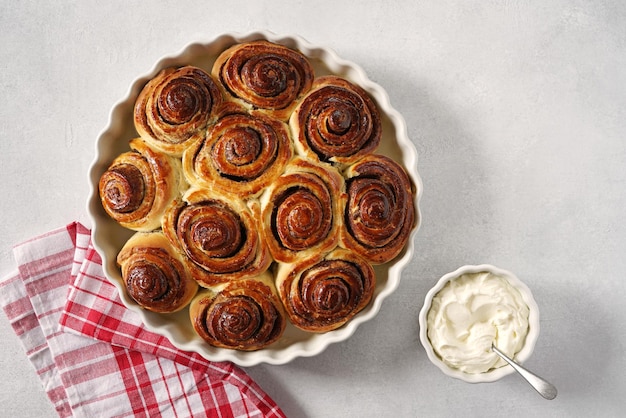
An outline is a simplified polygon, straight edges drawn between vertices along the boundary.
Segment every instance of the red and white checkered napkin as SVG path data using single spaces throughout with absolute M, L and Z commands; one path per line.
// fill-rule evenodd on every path
M 11 324 L 43 384 L 45 391 L 61 417 L 124 417 L 128 416 L 145 417 L 165 416 L 170 417 L 284 417 L 283 413 L 275 403 L 243 370 L 229 362 L 209 362 L 197 354 L 178 350 L 166 339 L 145 329 L 138 315 L 128 309 L 121 303 L 115 287 L 104 278 L 100 257 L 90 245 L 90 231 L 80 224 L 74 223 L 15 246 L 14 253 L 18 269 L 0 282 L 0 301 Z

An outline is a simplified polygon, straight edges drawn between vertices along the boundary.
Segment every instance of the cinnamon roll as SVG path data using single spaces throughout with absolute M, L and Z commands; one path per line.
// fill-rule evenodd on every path
M 153 151 L 141 138 L 134 138 L 129 143 L 131 150 L 119 155 L 102 175 L 99 181 L 99 194 L 103 207 L 108 215 L 124 227 L 137 231 L 149 231 L 159 228 L 161 224 L 161 219 L 167 207 L 185 186 L 182 174 L 180 161 L 159 152 Z
M 163 230 L 168 239 L 182 251 L 192 262 L 192 274 L 201 286 L 207 286 L 252 275 L 258 275 L 269 267 L 272 260 L 259 226 L 260 210 L 258 202 L 252 201 L 248 204 L 234 196 L 222 196 L 205 189 L 191 189 L 178 201 L 174 201 L 165 214 L 163 222 Z
M 190 308 L 190 318 L 194 329 L 200 337 L 210 345 L 218 347 L 248 351 L 256 350 L 266 347 L 279 339 L 283 333 L 286 326 L 286 319 L 280 302 L 277 295 L 271 274 L 267 271 L 259 276 L 231 282 L 201 290 L 191 303 Z
M 210 127 L 204 140 L 197 142 L 184 152 L 183 159 L 184 174 L 190 183 L 225 193 L 236 192 L 241 198 L 255 197 L 278 177 L 293 154 L 291 141 L 287 125 L 281 121 L 262 115 L 251 115 L 238 113 L 222 116 L 214 125 Z
M 223 100 L 220 89 L 210 75 L 202 69 L 191 66 L 186 66 L 179 68 L 167 68 L 161 71 L 144 86 L 136 101 L 134 112 L 134 123 L 137 131 L 149 144 L 158 149 L 176 156 L 180 156 L 184 150 L 194 138 L 202 135 L 208 123 L 213 119 Z
M 414 204 L 414 189 L 411 181 L 403 168 L 389 157 L 374 154 L 365 157 L 345 171 L 347 197 L 344 215 L 344 224 L 341 235 L 341 245 L 358 253 L 374 264 L 380 264 L 393 260 L 405 246 L 416 221 L 416 214 Z
M 192 278 L 185 257 L 177 250 L 171 244 L 160 231 L 153 232 L 136 232 L 125 244 L 117 257 L 117 262 L 121 269 L 125 292 L 144 309 L 160 313 L 169 313 L 178 311 L 188 305 L 197 292 L 199 286 Z
M 339 172 L 329 164 L 312 162 L 297 156 L 286 168 L 285 172 L 272 184 L 260 198 L 262 213 L 262 224 L 269 249 L 274 259 L 281 262 L 291 262 L 297 257 L 321 254 L 330 250 L 338 244 L 339 231 L 342 221 L 342 207 L 341 202 L 344 183 L 343 178 Z
M 311 87 L 314 76 L 313 68 L 307 58 L 300 52 L 281 45 L 265 41 L 254 41 L 235 45 L 224 51 L 216 60 L 212 69 L 212 75 L 220 81 L 228 95 L 234 100 L 241 102 L 249 109 L 259 109 L 281 120 L 287 120 L 297 102 Z
M 362 258 L 349 250 L 337 248 L 320 260 L 312 258 L 300 258 L 292 264 L 280 264 L 276 276 L 276 287 L 288 317 L 295 326 L 305 331 L 318 333 L 325 332 L 338 328 L 351 319 L 369 303 L 372 298 L 376 282 L 375 274 L 372 265 Z
M 363 156 L 374 151 L 379 146 L 382 130 L 380 113 L 374 102 L 362 88 L 342 78 L 334 76 L 324 76 L 316 79 L 311 90 L 294 111 L 289 120 L 296 149 L 302 155 L 312 159 L 341 164 L 351 164 Z

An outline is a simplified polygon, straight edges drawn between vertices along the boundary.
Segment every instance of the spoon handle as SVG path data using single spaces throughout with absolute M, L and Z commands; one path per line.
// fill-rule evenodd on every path
M 513 361 L 494 345 L 492 345 L 492 349 L 518 372 L 538 393 L 546 399 L 551 400 L 557 396 L 557 390 L 555 386 Z

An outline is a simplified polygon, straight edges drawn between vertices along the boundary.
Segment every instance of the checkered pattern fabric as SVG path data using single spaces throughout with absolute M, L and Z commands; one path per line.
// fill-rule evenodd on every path
M 176 348 L 165 338 L 147 330 L 138 316 L 123 305 L 114 286 L 104 278 L 100 257 L 90 244 L 90 231 L 80 224 L 74 223 L 50 232 L 13 247 L 18 269 L 0 282 L 0 301 L 13 328 L 43 384 L 45 391 L 61 417 L 89 417 L 96 416 L 119 417 L 284 417 L 283 413 L 271 398 L 239 367 L 229 362 L 210 362 L 195 353 L 184 352 Z

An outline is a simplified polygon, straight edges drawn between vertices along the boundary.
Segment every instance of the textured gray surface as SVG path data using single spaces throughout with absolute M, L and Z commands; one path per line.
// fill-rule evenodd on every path
M 398 290 L 386 300 L 378 317 L 359 328 L 348 341 L 330 346 L 323 354 L 281 366 L 256 366 L 247 370 L 291 417 L 384 416 L 618 416 L 624 408 L 626 294 L 626 232 L 623 220 L 626 197 L 626 7 L 621 1 L 445 2 L 396 2 L 361 1 L 356 6 L 345 2 L 237 1 L 225 2 L 68 2 L 3 2 L 0 6 L 0 185 L 0 273 L 12 270 L 11 244 L 77 219 L 88 224 L 85 206 L 88 189 L 86 175 L 99 131 L 106 126 L 110 107 L 125 96 L 134 77 L 148 72 L 161 56 L 176 53 L 188 42 L 209 40 L 222 32 L 267 29 L 277 33 L 296 33 L 313 43 L 328 46 L 365 69 L 370 78 L 387 89 L 393 106 L 403 114 L 420 156 L 418 166 L 424 183 L 422 228 L 416 238 L 416 254 L 406 270 Z M 450 379 L 429 363 L 418 339 L 417 315 L 427 291 L 440 276 L 464 264 L 490 263 L 514 272 L 531 288 L 541 311 L 541 335 L 528 366 L 558 386 L 558 399 L 546 402 L 514 374 L 495 384 L 473 385 Z M 3 416 L 30 417 L 55 415 L 4 316 L 0 321 L 0 402 Z

